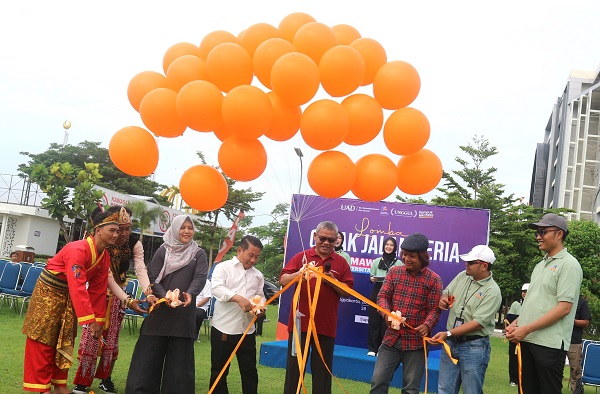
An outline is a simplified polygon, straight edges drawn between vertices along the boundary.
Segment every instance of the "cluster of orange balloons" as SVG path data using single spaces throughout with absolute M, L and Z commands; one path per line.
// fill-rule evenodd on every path
M 222 142 L 218 152 L 219 167 L 226 175 L 238 181 L 250 181 L 259 177 L 267 167 L 267 153 L 259 138 L 263 136 L 275 141 L 288 141 L 300 130 L 303 140 L 314 149 L 324 151 L 313 160 L 308 169 L 308 183 L 317 194 L 331 198 L 339 197 L 351 191 L 359 198 L 368 201 L 382 200 L 392 194 L 396 187 L 408 194 L 423 194 L 433 189 L 442 177 L 442 166 L 438 156 L 424 148 L 430 136 L 429 122 L 423 113 L 409 106 L 420 91 L 420 77 L 414 67 L 403 61 L 388 61 L 384 48 L 375 40 L 362 37 L 354 27 L 343 24 L 330 27 L 303 13 L 294 13 L 283 18 L 278 27 L 265 23 L 254 24 L 236 36 L 226 31 L 215 31 L 206 35 L 199 45 L 183 42 L 169 48 L 163 56 L 163 73 L 144 71 L 131 78 L 127 92 L 129 100 L 149 131 L 138 127 L 124 127 L 112 137 L 109 147 L 110 158 L 120 170 L 131 175 L 148 177 L 158 165 L 158 149 L 153 136 L 172 138 L 180 136 L 189 128 L 198 132 L 213 132 Z M 190 167 L 181 178 L 179 186 L 182 198 L 193 208 L 206 212 L 221 207 L 227 200 L 227 184 L 217 169 L 203 165 Z M 344 143 L 355 146 L 367 144 L 381 132 L 383 126 L 384 141 L 391 154 L 402 156 L 397 163 L 385 155 L 369 153 L 354 163 L 344 152 L 332 150 Z M 312 101 L 321 86 L 332 98 Z M 355 92 L 360 86 L 372 85 L 373 96 Z M 252 84 L 254 75 L 266 90 Z M 384 123 L 384 109 L 393 111 Z

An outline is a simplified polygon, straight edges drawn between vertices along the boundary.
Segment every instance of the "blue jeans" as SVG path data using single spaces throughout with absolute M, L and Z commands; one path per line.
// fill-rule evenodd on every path
M 394 373 L 401 363 L 403 364 L 402 384 L 403 388 L 401 392 L 404 394 L 418 394 L 425 367 L 425 358 L 423 349 L 413 350 L 401 350 L 401 341 L 399 338 L 393 347 L 382 344 L 379 348 L 371 382 L 371 394 L 387 394 L 390 383 L 393 378 Z
M 453 357 L 458 359 L 458 364 L 454 365 L 444 350 L 442 350 L 440 358 L 440 366 L 438 384 L 438 394 L 458 394 L 462 382 L 463 394 L 482 394 L 484 389 L 482 389 L 486 371 L 490 357 L 490 351 L 491 349 L 489 337 L 486 337 L 466 342 L 457 342 L 453 340 L 447 340 Z

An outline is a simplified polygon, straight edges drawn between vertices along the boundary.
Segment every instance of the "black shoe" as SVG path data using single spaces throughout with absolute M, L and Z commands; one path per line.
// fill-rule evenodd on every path
M 116 394 L 116 390 L 113 382 L 109 379 L 104 380 L 104 378 L 99 386 L 99 387 L 104 393 L 111 394 Z
M 76 385 L 73 389 L 72 393 L 75 394 L 86 394 L 88 389 L 86 386 L 82 385 Z

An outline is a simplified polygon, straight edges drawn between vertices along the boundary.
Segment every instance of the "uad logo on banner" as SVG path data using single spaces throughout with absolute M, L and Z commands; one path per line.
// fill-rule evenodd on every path
M 347 204 L 343 204 L 339 206 L 342 211 L 348 211 L 352 212 L 356 211 L 356 207 L 353 205 Z

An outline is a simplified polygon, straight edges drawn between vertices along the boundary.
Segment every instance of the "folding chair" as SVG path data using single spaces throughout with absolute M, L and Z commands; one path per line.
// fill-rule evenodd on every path
M 12 301 L 14 301 L 15 311 L 18 306 L 18 300 L 22 298 L 22 303 L 20 311 L 20 315 L 22 315 L 25 305 L 28 304 L 38 279 L 43 269 L 42 267 L 33 267 L 29 268 L 23 283 L 21 289 L 17 290 L 12 290 L 8 289 L 4 291 L 7 298 L 11 298 Z
M 0 280 L 0 309 L 7 299 L 11 301 L 11 307 L 14 300 L 7 296 L 6 291 L 9 290 L 16 290 L 21 271 L 21 264 L 17 263 L 7 263 L 2 273 Z
M 589 343 L 586 348 L 583 361 L 583 372 L 582 381 L 583 385 L 588 385 L 596 387 L 596 394 L 598 391 L 598 387 L 600 387 L 600 343 Z

